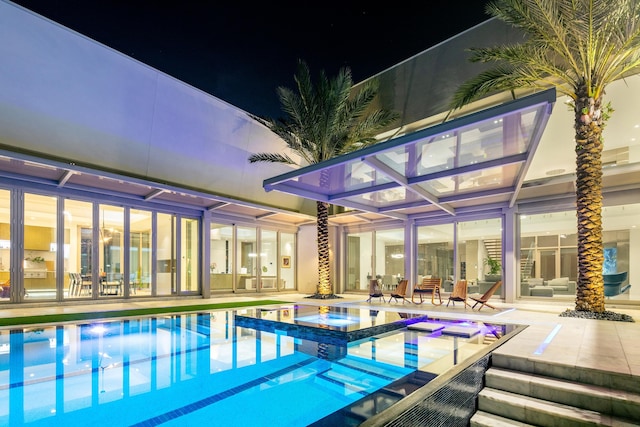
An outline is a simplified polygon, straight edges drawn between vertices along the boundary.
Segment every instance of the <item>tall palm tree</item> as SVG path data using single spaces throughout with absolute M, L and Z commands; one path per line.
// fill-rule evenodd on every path
M 321 162 L 377 143 L 376 135 L 393 123 L 399 116 L 393 112 L 374 108 L 372 104 L 378 93 L 378 86 L 375 80 L 365 82 L 360 89 L 354 92 L 351 71 L 347 67 L 340 69 L 336 77 L 330 80 L 322 71 L 315 87 L 312 81 L 308 65 L 303 61 L 299 61 L 295 77 L 298 93 L 280 86 L 277 91 L 282 110 L 288 117 L 276 120 L 252 116 L 285 141 L 289 150 L 301 158 L 299 163 L 285 153 L 255 153 L 249 157 L 249 162 L 274 162 L 304 166 Z M 324 299 L 335 297 L 330 279 L 329 231 L 328 224 L 329 203 L 317 200 L 317 234 L 319 278 L 316 293 L 311 297 Z M 328 177 L 321 172 L 321 184 L 328 184 Z
M 602 221 L 602 171 L 603 129 L 612 109 L 604 101 L 605 88 L 608 84 L 625 76 L 640 64 L 640 2 L 636 0 L 494 0 L 486 6 L 487 13 L 522 30 L 526 36 L 522 43 L 485 48 L 471 48 L 471 61 L 496 63 L 494 67 L 467 81 L 454 94 L 452 108 L 456 109 L 484 95 L 496 92 L 526 87 L 541 88 L 556 87 L 557 91 L 571 97 L 574 114 L 576 165 L 576 193 L 578 248 L 578 275 L 575 311 L 603 313 L 605 309 L 604 299 Z

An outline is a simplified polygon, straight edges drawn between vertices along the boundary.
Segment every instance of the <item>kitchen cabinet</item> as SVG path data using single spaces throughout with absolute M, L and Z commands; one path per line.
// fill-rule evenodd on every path
M 0 223 L 0 240 L 10 240 L 10 224 L 6 223 Z
M 25 272 L 24 285 L 25 289 L 27 292 L 35 290 L 54 290 L 56 286 L 55 273 L 48 272 L 43 275 L 39 274 L 37 276 L 33 276 L 27 277 L 27 274 Z
M 25 226 L 24 245 L 25 250 L 29 250 L 50 251 L 50 244 L 54 241 L 53 228 L 37 226 Z

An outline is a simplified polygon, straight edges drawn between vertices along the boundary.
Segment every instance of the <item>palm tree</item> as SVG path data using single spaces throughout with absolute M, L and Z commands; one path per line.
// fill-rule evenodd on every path
M 604 101 L 605 87 L 610 83 L 624 77 L 640 64 L 639 54 L 640 38 L 640 2 L 633 0 L 494 0 L 486 6 L 487 13 L 522 30 L 526 36 L 520 44 L 471 49 L 471 61 L 496 64 L 491 68 L 462 84 L 453 96 L 452 108 L 457 109 L 472 101 L 490 93 L 521 88 L 547 88 L 555 85 L 557 91 L 570 97 L 574 116 L 576 163 L 576 194 L 578 249 L 578 275 L 575 311 L 601 313 L 605 312 L 604 301 L 602 221 L 602 171 L 603 129 L 612 109 Z
M 375 80 L 366 81 L 358 91 L 354 91 L 350 68 L 341 68 L 334 79 L 328 79 L 322 71 L 316 86 L 313 85 L 309 69 L 305 62 L 299 60 L 295 81 L 297 85 L 298 93 L 282 86 L 277 89 L 281 107 L 287 118 L 275 120 L 252 116 L 285 141 L 289 150 L 301 158 L 299 163 L 285 153 L 255 153 L 249 157 L 249 162 L 273 162 L 304 166 L 321 162 L 377 143 L 376 135 L 393 123 L 399 116 L 393 112 L 374 108 L 372 104 L 378 93 L 378 86 Z M 328 226 L 329 203 L 317 200 L 317 234 L 319 279 L 316 292 L 312 297 L 324 299 L 335 297 L 330 279 L 329 231 Z M 328 177 L 321 172 L 321 184 L 328 184 Z

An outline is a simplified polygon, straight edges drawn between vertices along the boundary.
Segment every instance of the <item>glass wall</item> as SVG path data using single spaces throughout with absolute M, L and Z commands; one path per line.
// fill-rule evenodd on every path
M 248 291 L 257 292 L 263 290 L 268 292 L 287 289 L 292 290 L 296 289 L 295 276 L 295 234 L 254 227 L 229 225 L 210 223 L 210 253 L 209 266 L 211 287 L 212 291 Z M 236 245 L 234 250 L 234 229 L 236 237 Z M 259 232 L 259 244 L 257 238 Z
M 562 211 L 520 216 L 521 237 L 520 241 L 521 249 L 520 297 L 546 297 L 575 299 L 578 272 L 577 255 L 576 217 L 574 211 Z M 640 235 L 638 231 L 637 219 L 640 215 L 640 203 L 616 206 L 607 206 L 602 209 L 604 258 L 603 274 L 608 275 L 625 272 L 627 276 L 614 292 L 609 292 L 605 284 L 605 294 L 608 300 L 640 300 L 640 290 L 628 285 L 633 283 L 635 271 L 630 267 L 634 254 L 640 254 Z
M 423 278 L 442 278 L 443 290 L 450 291 L 455 274 L 454 269 L 454 224 L 444 224 L 438 225 L 421 226 L 417 227 L 417 258 L 416 262 L 417 272 L 417 283 L 421 283 Z
M 575 298 L 576 292 L 577 268 L 577 252 L 576 217 L 574 211 L 563 211 L 529 215 L 520 215 L 520 297 L 556 297 Z
M 210 231 L 210 253 L 206 265 L 210 268 L 202 269 L 201 258 L 204 252 L 202 222 L 198 216 L 159 212 L 86 200 L 74 200 L 65 196 L 25 193 L 18 207 L 10 208 L 15 196 L 10 190 L 0 190 L 0 302 L 8 303 L 35 300 L 65 300 L 130 298 L 203 293 L 202 272 L 209 273 L 211 290 L 232 291 L 267 292 L 296 289 L 296 234 L 258 226 L 240 226 L 211 223 Z M 23 223 L 24 250 L 14 254 L 22 245 L 12 245 L 11 214 L 18 215 L 17 223 Z M 21 264 L 16 280 L 12 281 L 11 258 L 16 255 Z M 58 224 L 64 229 L 58 232 Z
M 383 290 L 393 290 L 405 276 L 405 263 L 404 228 L 351 233 L 346 234 L 346 251 L 347 255 L 346 266 L 347 275 L 346 290 L 351 291 L 368 291 L 370 280 L 377 279 Z

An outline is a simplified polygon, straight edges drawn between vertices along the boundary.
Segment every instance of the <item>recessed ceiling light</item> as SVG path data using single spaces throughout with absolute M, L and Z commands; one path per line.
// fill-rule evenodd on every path
M 555 170 L 550 170 L 546 172 L 546 175 L 549 176 L 559 175 L 565 172 L 565 169 L 553 169 Z

